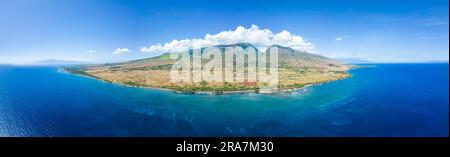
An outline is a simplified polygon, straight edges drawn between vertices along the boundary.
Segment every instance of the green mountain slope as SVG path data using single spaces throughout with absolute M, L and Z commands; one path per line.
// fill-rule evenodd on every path
M 159 88 L 167 88 L 182 91 L 188 91 L 192 92 L 203 91 L 214 91 L 216 92 L 242 90 L 251 90 L 258 91 L 259 87 L 265 83 L 259 82 L 229 82 L 225 83 L 217 82 L 205 83 L 203 80 L 202 83 L 185 82 L 181 83 L 174 83 L 170 82 L 169 70 L 176 60 L 170 59 L 170 54 L 167 53 L 162 55 L 155 57 L 125 62 L 119 63 L 106 64 L 83 67 L 83 73 L 101 79 L 112 82 L 135 86 L 139 86 Z M 339 63 L 338 61 L 314 54 L 300 51 L 290 48 L 277 45 L 273 45 L 266 50 L 269 54 L 272 47 L 278 48 L 279 75 L 279 89 L 289 89 L 302 87 L 308 84 L 318 83 L 336 80 L 348 77 L 347 71 L 351 66 Z M 214 46 L 220 49 L 223 54 L 226 47 L 240 47 L 245 48 L 254 46 L 248 43 L 239 43 L 230 45 L 222 45 Z M 202 48 L 200 52 L 204 52 L 206 48 Z M 208 61 L 202 60 L 203 64 Z

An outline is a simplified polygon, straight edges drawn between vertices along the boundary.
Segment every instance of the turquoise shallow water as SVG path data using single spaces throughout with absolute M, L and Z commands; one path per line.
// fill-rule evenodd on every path
M 294 92 L 274 94 L 250 94 L 202 95 L 179 94 L 169 91 L 136 88 L 120 86 L 89 78 L 65 73 L 54 67 L 28 67 L 0 66 L 0 136 L 287 136 L 291 137 L 304 136 L 448 136 L 449 112 L 448 64 L 379 64 L 374 67 L 351 70 L 353 77 L 347 79 L 310 87 Z

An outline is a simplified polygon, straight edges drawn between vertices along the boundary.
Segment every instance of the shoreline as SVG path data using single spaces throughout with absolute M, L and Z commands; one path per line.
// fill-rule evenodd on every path
M 261 94 L 269 94 L 286 93 L 295 92 L 302 89 L 312 86 L 341 80 L 346 79 L 351 77 L 353 76 L 349 73 L 347 77 L 343 77 L 335 80 L 330 80 L 321 82 L 306 84 L 302 87 L 297 87 L 282 89 L 278 88 L 276 91 L 266 92 L 260 92 L 259 89 L 249 90 L 241 90 L 219 91 L 182 91 L 174 89 L 166 88 L 153 87 L 143 86 L 137 86 L 129 85 L 122 83 L 118 82 L 114 82 L 106 80 L 93 76 L 85 75 L 77 73 L 74 73 L 67 70 L 63 67 L 58 68 L 58 69 L 69 74 L 80 76 L 93 79 L 107 83 L 126 87 L 135 88 L 148 89 L 155 90 L 170 91 L 176 93 L 185 94 L 206 95 L 213 95 L 234 94 L 246 94 L 250 93 Z

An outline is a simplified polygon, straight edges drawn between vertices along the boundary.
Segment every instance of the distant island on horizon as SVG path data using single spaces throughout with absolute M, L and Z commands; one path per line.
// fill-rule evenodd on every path
M 90 64 L 92 63 L 81 61 L 74 60 L 70 60 L 52 59 L 48 59 L 44 60 L 42 60 L 29 63 L 24 65 L 40 65 L 44 66 L 49 65 L 49 66 L 60 65 L 64 66 L 77 65 L 81 65 Z
M 222 83 L 218 82 L 214 82 L 208 83 L 203 81 L 199 83 L 188 82 L 176 83 L 170 82 L 170 78 L 169 71 L 176 60 L 170 58 L 170 53 L 166 53 L 159 56 L 150 58 L 117 63 L 112 63 L 93 65 L 85 65 L 64 67 L 64 69 L 72 73 L 92 77 L 113 83 L 136 87 L 143 87 L 169 89 L 181 92 L 194 93 L 211 93 L 216 94 L 240 92 L 260 92 L 260 87 L 264 85 L 262 82 L 226 82 Z M 270 48 L 274 47 L 278 48 L 278 74 L 279 80 L 278 87 L 278 91 L 288 91 L 304 87 L 311 84 L 315 84 L 343 79 L 351 76 L 347 71 L 354 66 L 342 63 L 340 61 L 332 59 L 319 55 L 300 51 L 287 47 L 276 45 L 272 45 L 265 51 L 270 54 Z M 245 48 L 254 46 L 248 43 L 239 43 L 228 45 L 219 45 L 215 46 L 224 53 L 226 47 L 236 48 L 237 47 Z M 203 65 L 207 61 L 202 60 Z M 203 53 L 204 48 L 200 49 Z

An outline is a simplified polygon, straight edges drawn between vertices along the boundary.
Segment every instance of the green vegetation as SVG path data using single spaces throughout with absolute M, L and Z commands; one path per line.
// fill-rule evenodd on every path
M 305 84 L 297 84 L 297 83 L 290 86 L 293 88 L 301 88 L 305 86 Z
M 122 83 L 125 85 L 139 87 L 140 86 L 144 86 L 141 84 L 136 82 L 129 81 Z
M 260 87 L 242 86 L 233 86 L 229 85 L 219 86 L 181 86 L 173 85 L 169 85 L 167 86 L 162 86 L 162 88 L 166 88 L 171 89 L 178 91 L 190 93 L 194 93 L 198 91 L 202 92 L 209 91 L 213 92 L 217 94 L 224 93 L 222 92 L 229 91 L 238 91 L 253 90 L 257 91 L 259 88 Z
M 94 77 L 92 76 L 88 73 L 81 67 L 75 66 L 71 67 L 66 67 L 63 69 L 71 73 L 76 74 L 88 76 Z
M 118 66 L 111 66 L 113 67 L 109 67 L 109 69 L 120 69 L 122 67 Z
M 209 84 L 204 80 L 202 80 L 200 84 L 203 86 L 205 86 Z
M 298 67 L 291 66 L 284 64 L 280 65 L 279 66 L 280 69 L 294 70 L 295 72 L 299 72 L 301 74 L 305 74 L 307 70 L 307 67 L 300 67 L 302 68 Z
M 348 72 L 344 71 L 334 71 L 334 73 L 341 74 L 348 74 Z
M 170 70 L 172 66 L 172 64 L 162 64 L 164 65 L 160 65 L 145 67 L 136 67 L 125 69 L 130 71 L 137 70 Z
M 171 54 L 169 53 L 165 53 L 161 55 L 156 58 L 161 59 L 165 60 L 170 59 Z

